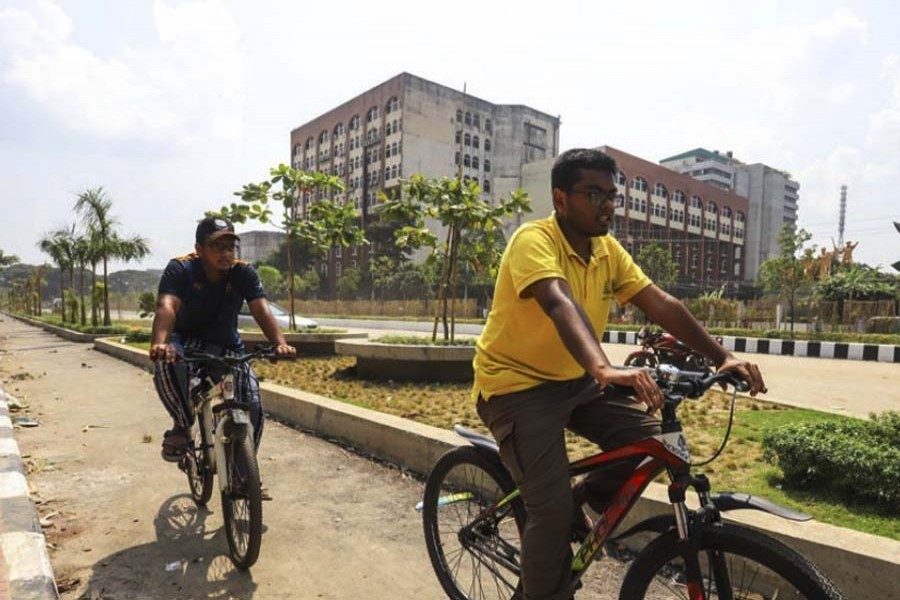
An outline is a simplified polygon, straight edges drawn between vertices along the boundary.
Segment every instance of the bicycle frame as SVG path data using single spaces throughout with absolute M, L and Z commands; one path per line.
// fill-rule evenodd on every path
M 218 472 L 217 466 L 225 463 L 226 428 L 230 422 L 244 426 L 252 440 L 253 428 L 248 411 L 242 404 L 235 402 L 234 383 L 234 375 L 232 371 L 228 371 L 217 385 L 209 374 L 205 374 L 205 392 L 201 393 L 202 400 L 197 408 L 198 423 L 202 430 L 203 449 L 204 457 L 211 472 L 218 475 L 220 492 L 226 493 L 230 491 L 230 483 L 228 471 Z M 212 403 L 218 395 L 223 403 L 213 408 Z M 210 444 L 211 437 L 213 452 L 209 452 Z

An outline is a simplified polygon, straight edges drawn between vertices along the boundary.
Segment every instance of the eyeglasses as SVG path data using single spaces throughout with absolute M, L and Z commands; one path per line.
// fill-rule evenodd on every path
M 227 242 L 215 241 L 207 244 L 209 248 L 219 253 L 228 252 L 235 252 L 239 249 L 239 245 L 235 242 Z
M 568 192 L 570 194 L 581 194 L 585 195 L 589 203 L 595 206 L 599 207 L 606 203 L 612 204 L 616 207 L 622 207 L 624 198 L 619 195 L 617 189 L 608 190 L 600 192 L 596 191 L 589 191 L 573 189 Z

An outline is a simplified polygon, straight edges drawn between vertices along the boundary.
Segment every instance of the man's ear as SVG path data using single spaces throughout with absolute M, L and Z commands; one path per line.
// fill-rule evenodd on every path
M 558 188 L 554 188 L 552 191 L 552 203 L 554 208 L 558 214 L 565 214 L 567 210 L 568 195 L 562 190 Z
M 202 248 L 200 244 L 195 242 L 195 251 L 198 255 L 202 252 L 201 251 Z

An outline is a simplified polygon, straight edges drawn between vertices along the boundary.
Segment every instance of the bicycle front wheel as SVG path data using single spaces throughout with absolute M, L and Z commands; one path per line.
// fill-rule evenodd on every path
M 252 441 L 248 435 L 235 435 L 225 446 L 225 464 L 219 467 L 228 474 L 229 490 L 222 493 L 223 518 L 232 562 L 240 569 L 247 569 L 257 562 L 261 546 L 262 524 L 262 503 L 259 470 Z
M 425 485 L 423 505 L 423 522 L 427 548 L 434 570 L 444 590 L 452 600 L 505 600 L 521 597 L 520 572 L 520 538 L 525 522 L 525 508 L 520 496 L 498 508 L 474 525 L 476 518 L 515 490 L 515 485 L 505 471 L 484 459 L 473 446 L 464 446 L 447 452 L 434 466 Z
M 728 524 L 705 524 L 697 534 L 701 540 L 697 558 L 700 566 L 701 578 L 698 586 L 706 600 L 727 599 L 742 600 L 845 600 L 843 596 L 832 582 L 813 564 L 796 552 L 778 541 L 749 528 Z M 675 532 L 670 532 L 655 539 L 644 548 L 632 564 L 624 580 L 619 598 L 625 600 L 693 598 L 686 573 L 683 549 Z
M 213 475 L 206 457 L 205 444 L 199 423 L 195 423 L 191 429 L 191 435 L 185 455 L 180 466 L 187 476 L 193 500 L 198 507 L 203 507 L 208 503 L 212 495 L 213 487 Z

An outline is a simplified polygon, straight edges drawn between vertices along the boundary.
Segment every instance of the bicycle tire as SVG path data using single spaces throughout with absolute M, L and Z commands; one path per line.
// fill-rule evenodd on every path
M 213 474 L 208 463 L 204 449 L 205 444 L 199 423 L 195 423 L 191 429 L 192 437 L 189 441 L 185 456 L 182 460 L 182 469 L 187 477 L 193 500 L 198 507 L 206 506 L 212 496 L 213 486 Z
M 701 569 L 703 573 L 705 599 L 712 600 L 720 597 L 719 589 L 728 582 L 731 594 L 723 597 L 739 599 L 750 598 L 761 600 L 772 598 L 785 599 L 804 598 L 808 600 L 846 600 L 840 591 L 816 566 L 792 549 L 775 539 L 751 529 L 736 525 L 719 523 L 702 525 L 699 535 Z M 619 600 L 642 600 L 646 598 L 689 598 L 684 572 L 683 556 L 684 548 L 673 530 L 654 539 L 637 556 L 625 576 L 619 596 Z M 727 577 L 710 576 L 710 564 L 714 557 L 728 569 Z M 735 584 L 749 588 L 733 590 Z
M 230 485 L 229 490 L 221 494 L 225 530 L 230 552 L 230 557 L 235 566 L 241 569 L 247 569 L 257 562 L 261 546 L 262 526 L 262 502 L 259 471 L 253 444 L 248 434 L 239 434 L 231 437 L 225 448 L 225 464 L 220 467 L 228 473 Z
M 524 502 L 518 497 L 497 512 L 497 518 L 486 521 L 475 531 L 466 533 L 466 526 L 485 509 L 515 490 L 516 486 L 506 471 L 482 457 L 474 447 L 464 446 L 445 453 L 436 463 L 426 481 L 423 504 L 423 522 L 426 544 L 431 562 L 442 588 L 451 600 L 507 600 L 521 597 L 522 591 L 518 570 L 521 541 L 526 515 Z

